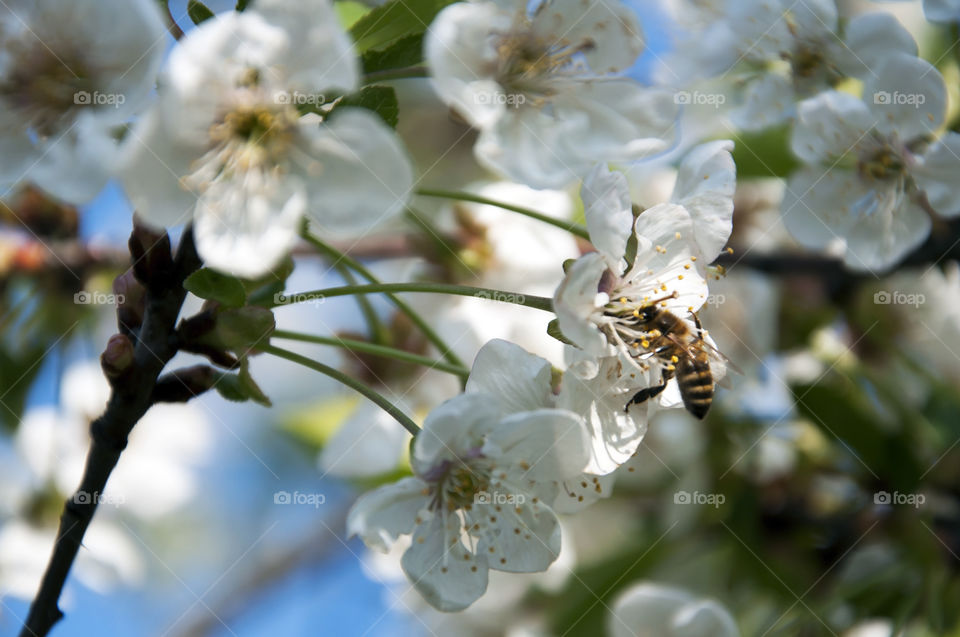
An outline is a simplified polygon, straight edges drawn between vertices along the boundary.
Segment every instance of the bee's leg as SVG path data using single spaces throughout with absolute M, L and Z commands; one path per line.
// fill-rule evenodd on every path
M 702 337 L 703 330 L 698 316 L 694 311 L 690 313 L 693 318 L 698 333 L 698 337 Z
M 647 400 L 655 397 L 665 390 L 666 384 L 665 379 L 661 378 L 661 384 L 639 390 L 629 401 L 624 408 L 624 412 L 627 412 L 630 406 L 634 404 L 639 404 Z

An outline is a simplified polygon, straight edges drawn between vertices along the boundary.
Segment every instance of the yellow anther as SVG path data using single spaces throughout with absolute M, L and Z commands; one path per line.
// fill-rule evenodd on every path
M 679 362 L 679 358 L 675 355 L 674 355 L 672 356 L 671 357 L 671 362 L 675 364 Z

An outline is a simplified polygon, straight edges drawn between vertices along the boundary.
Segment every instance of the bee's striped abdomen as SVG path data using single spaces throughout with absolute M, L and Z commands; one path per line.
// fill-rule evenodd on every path
M 709 359 L 706 352 L 701 352 L 697 355 L 684 357 L 680 360 L 677 366 L 676 377 L 679 389 L 685 408 L 698 419 L 702 419 L 710 408 L 715 390 L 715 385 L 709 364 Z

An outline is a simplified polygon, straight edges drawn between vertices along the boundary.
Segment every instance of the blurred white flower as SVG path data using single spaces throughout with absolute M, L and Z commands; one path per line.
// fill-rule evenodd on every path
M 696 597 L 686 590 L 651 582 L 643 582 L 634 585 L 622 594 L 614 604 L 607 621 L 609 637 L 739 637 L 740 633 L 734 619 L 728 610 L 716 601 Z
M 954 176 L 960 171 L 960 134 L 947 133 L 937 138 L 934 134 L 944 121 L 948 98 L 943 78 L 932 65 L 921 59 L 904 55 L 891 55 L 865 80 L 862 100 L 841 92 L 830 91 L 801 103 L 791 143 L 794 153 L 808 165 L 791 176 L 782 206 L 785 225 L 798 242 L 811 249 L 823 249 L 835 243 L 845 247 L 845 262 L 851 268 L 863 271 L 889 268 L 925 240 L 931 228 L 931 211 L 950 218 L 960 214 L 960 189 Z
M 629 68 L 643 49 L 641 30 L 631 9 L 616 0 L 603 0 L 590 3 L 577 0 L 545 0 L 528 12 L 528 3 L 517 0 L 505 2 L 462 2 L 445 8 L 431 24 L 424 47 L 438 95 L 481 132 L 474 150 L 480 162 L 510 178 L 537 188 L 558 188 L 582 176 L 598 161 L 632 161 L 664 150 L 671 144 L 677 108 L 671 91 L 646 88 L 630 80 L 606 75 Z
M 923 0 L 923 9 L 925 17 L 932 22 L 955 22 L 960 21 L 960 0 Z M 881 0 L 884 2 L 888 2 L 892 0 Z
M 733 120 L 741 129 L 754 130 L 781 123 L 793 115 L 796 101 L 815 95 L 846 77 L 863 78 L 872 74 L 885 56 L 898 52 L 916 56 L 917 46 L 910 33 L 890 14 L 880 12 L 857 15 L 841 28 L 835 0 L 742 0 L 737 2 L 709 3 L 692 11 L 704 23 L 702 28 L 688 32 L 676 52 L 667 58 L 661 71 L 662 79 L 679 81 L 728 73 L 742 95 L 742 102 L 732 113 Z M 715 96 L 722 104 L 727 96 Z
M 301 116 L 297 107 L 302 101 L 322 105 L 340 91 L 354 91 L 359 80 L 356 55 L 327 0 L 260 0 L 248 11 L 223 13 L 190 31 L 174 49 L 161 79 L 160 100 L 128 137 L 123 176 L 128 193 L 142 219 L 157 226 L 171 226 L 194 219 L 198 250 L 209 266 L 240 276 L 255 277 L 271 269 L 295 243 L 301 219 L 309 213 L 326 234 L 360 234 L 403 208 L 412 184 L 412 169 L 396 135 L 376 115 L 364 109 L 340 108 L 330 114 Z
M 151 0 L 78 0 L 70 3 L 57 0 L 9 0 L 0 9 L 0 187 L 7 191 L 20 181 L 31 181 L 55 196 L 72 203 L 88 202 L 103 188 L 114 169 L 118 152 L 111 130 L 123 124 L 142 107 L 154 84 L 166 45 L 165 28 L 155 2 Z
M 587 461 L 587 432 L 577 415 L 560 410 L 538 408 L 543 401 L 536 386 L 512 387 L 500 394 L 468 393 L 447 401 L 429 415 L 413 446 L 411 462 L 415 476 L 364 494 L 353 507 L 348 518 L 348 531 L 361 537 L 368 546 L 385 552 L 398 536 L 412 534 L 412 543 L 402 558 L 403 571 L 430 604 L 443 611 L 463 610 L 477 600 L 487 589 L 488 569 L 515 572 L 542 572 L 557 558 L 560 548 L 560 525 L 548 504 L 554 500 L 559 482 L 582 471 Z

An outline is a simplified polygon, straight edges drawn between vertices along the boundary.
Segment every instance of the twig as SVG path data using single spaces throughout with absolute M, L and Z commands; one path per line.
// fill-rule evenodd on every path
M 159 239 L 135 228 L 131 241 L 131 251 L 136 261 L 134 268 L 147 290 L 143 323 L 136 337 L 132 361 L 119 375 L 111 379 L 111 393 L 105 412 L 91 424 L 91 445 L 80 485 L 75 495 L 67 500 L 61 518 L 56 542 L 40 587 L 21 633 L 20 637 L 44 637 L 63 616 L 58 601 L 68 575 L 109 477 L 127 443 L 131 430 L 155 401 L 154 390 L 162 370 L 177 351 L 174 335 L 178 316 L 186 294 L 182 284 L 185 278 L 200 266 L 190 228 L 185 232 L 175 259 L 170 255 L 169 242 L 165 235 Z

